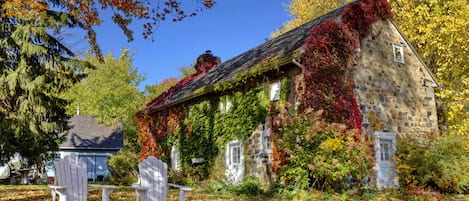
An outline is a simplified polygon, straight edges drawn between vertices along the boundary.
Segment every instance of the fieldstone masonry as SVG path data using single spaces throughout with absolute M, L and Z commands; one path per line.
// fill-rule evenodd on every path
M 400 33 L 391 21 L 387 20 L 375 22 L 372 28 L 372 32 L 369 37 L 362 41 L 360 54 L 357 65 L 354 72 L 354 79 L 356 86 L 355 92 L 362 116 L 364 133 L 370 134 L 374 131 L 394 131 L 398 136 L 413 135 L 422 136 L 430 133 L 434 133 L 438 132 L 436 105 L 433 88 L 435 85 L 431 76 L 412 48 L 406 45 L 407 43 Z M 396 62 L 394 58 L 393 45 L 403 46 L 404 56 L 404 63 Z
M 273 177 L 272 172 L 272 156 L 270 153 L 266 153 L 263 148 L 262 141 L 262 125 L 259 126 L 252 134 L 247 141 L 246 145 L 247 147 L 246 163 L 246 167 L 247 175 L 255 176 L 260 179 L 261 182 L 268 184 L 271 182 Z

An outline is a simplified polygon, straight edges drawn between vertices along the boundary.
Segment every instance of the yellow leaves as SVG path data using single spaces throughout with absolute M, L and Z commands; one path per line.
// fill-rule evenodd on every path
M 337 138 L 333 138 L 323 141 L 318 147 L 326 152 L 333 152 L 342 150 L 344 147 L 342 140 Z
M 5 0 L 5 1 L 2 5 L 2 9 L 4 12 L 2 13 L 2 17 L 9 17 L 27 21 L 31 20 L 35 20 L 42 19 L 46 14 L 46 10 L 48 9 L 48 5 L 42 2 L 35 0 Z
M 432 71 L 436 74 L 437 79 L 445 87 L 437 91 L 437 99 L 441 100 L 441 107 L 446 120 L 447 133 L 461 135 L 469 134 L 469 94 L 468 90 L 469 84 L 467 81 L 469 78 L 469 61 L 467 57 L 469 36 L 466 31 L 469 30 L 469 6 L 466 0 L 436 1 L 396 0 L 390 0 L 395 14 L 394 19 L 404 34 L 414 46 Z
M 339 0 L 326 1 L 322 0 L 292 0 L 289 6 L 290 14 L 293 19 L 283 24 L 282 27 L 271 34 L 271 37 L 275 37 L 295 28 L 301 25 L 306 22 L 307 22 L 328 12 L 341 6 L 347 2 L 351 2 L 351 0 L 345 0 L 347 1 Z

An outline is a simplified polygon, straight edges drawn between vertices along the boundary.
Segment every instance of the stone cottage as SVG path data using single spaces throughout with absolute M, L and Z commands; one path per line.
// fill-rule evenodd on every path
M 377 186 L 381 189 L 398 186 L 395 165 L 392 159 L 399 137 L 409 135 L 423 136 L 438 132 L 434 87 L 437 86 L 436 80 L 417 53 L 391 20 L 392 15 L 389 4 L 384 0 L 360 0 L 345 5 L 225 62 L 221 63 L 219 58 L 207 52 L 197 59 L 196 73 L 184 79 L 147 105 L 145 109 L 136 114 L 142 146 L 141 157 L 156 155 L 170 162 L 174 171 L 187 170 L 201 178 L 210 177 L 210 168 L 217 167 L 224 173 L 227 182 L 238 183 L 247 175 L 253 175 L 267 182 L 273 178 L 272 161 L 271 123 L 267 117 L 268 108 L 287 101 L 297 109 L 326 110 L 324 97 L 331 93 L 336 98 L 328 103 L 341 115 L 323 117 L 346 123 L 349 127 L 359 129 L 365 138 L 372 140 L 375 149 Z

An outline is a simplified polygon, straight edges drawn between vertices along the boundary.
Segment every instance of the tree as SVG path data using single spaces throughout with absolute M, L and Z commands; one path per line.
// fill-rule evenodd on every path
M 196 4 L 192 12 L 188 12 L 184 11 L 181 0 L 166 0 L 162 2 L 155 0 L 132 1 L 128 0 L 82 0 L 78 1 L 66 0 L 46 0 L 42 1 L 32 0 L 2 0 L 2 16 L 19 20 L 25 20 L 29 21 L 34 20 L 38 23 L 43 23 L 49 20 L 49 14 L 53 9 L 60 10 L 67 14 L 67 18 L 76 22 L 79 26 L 87 32 L 86 36 L 94 51 L 100 59 L 102 58 L 101 51 L 96 39 L 96 34 L 94 27 L 99 25 L 102 21 L 100 11 L 107 9 L 112 10 L 113 14 L 112 19 L 120 28 L 127 37 L 129 41 L 133 41 L 133 31 L 128 28 L 133 19 L 141 19 L 146 21 L 143 25 L 143 37 L 147 38 L 152 35 L 159 22 L 164 21 L 168 19 L 174 22 L 183 20 L 184 18 L 194 16 L 200 11 L 213 7 L 215 3 L 213 0 L 201 0 L 191 1 Z
M 91 45 L 99 60 L 103 60 L 100 49 L 96 41 L 96 33 L 93 28 L 102 22 L 100 12 L 106 9 L 112 10 L 114 22 L 123 30 L 129 41 L 133 39 L 133 32 L 127 28 L 133 19 L 143 19 L 148 21 L 144 25 L 143 38 L 150 36 L 158 23 L 167 19 L 178 21 L 191 16 L 204 9 L 213 7 L 213 0 L 196 0 L 194 12 L 183 12 L 180 0 L 166 0 L 161 4 L 157 1 L 86 0 L 77 1 L 65 0 L 0 0 L 0 87 L 0 160 L 7 160 L 14 152 L 18 152 L 32 164 L 40 164 L 47 152 L 57 150 L 61 139 L 60 133 L 68 128 L 67 121 L 69 117 L 65 112 L 65 108 L 69 102 L 60 96 L 77 82 L 84 77 L 84 73 L 89 66 L 85 63 L 79 61 L 69 47 L 64 44 L 60 37 L 62 31 L 68 29 L 80 29 L 86 31 L 86 38 Z
M 147 85 L 145 88 L 145 103 L 147 103 L 156 98 L 164 92 L 173 86 L 177 83 L 182 79 L 195 73 L 196 71 L 193 64 L 185 68 L 184 66 L 179 68 L 181 74 L 179 78 L 173 78 L 175 77 L 168 78 L 159 83 L 155 85 Z
M 445 132 L 458 135 L 469 134 L 469 62 L 468 58 L 469 46 L 468 47 L 469 36 L 466 31 L 469 30 L 469 5 L 467 0 L 420 1 L 418 0 L 390 0 L 395 14 L 394 19 L 409 40 L 423 58 L 426 63 L 436 76 L 441 87 L 437 92 L 437 96 L 440 102 L 439 108 L 442 112 L 439 116 L 443 121 L 442 131 Z
M 129 54 L 129 50 L 124 50 L 117 60 L 110 52 L 104 57 L 104 61 L 102 64 L 98 58 L 90 54 L 83 59 L 96 67 L 93 69 L 88 69 L 84 72 L 89 76 L 85 79 L 73 86 L 65 96 L 72 103 L 67 106 L 67 113 L 73 115 L 78 107 L 80 110 L 80 114 L 96 115 L 97 121 L 106 125 L 116 127 L 123 126 L 126 143 L 126 147 L 134 150 L 138 150 L 139 146 L 137 142 L 136 128 L 134 120 L 134 115 L 138 110 L 142 108 L 143 95 L 138 89 L 140 82 L 145 78 L 138 74 L 137 69 L 130 66 L 134 56 Z
M 271 37 L 275 37 L 280 35 L 301 25 L 306 22 L 307 22 L 328 12 L 339 7 L 347 2 L 353 1 L 351 0 L 335 0 L 331 1 L 317 0 L 291 0 L 288 8 L 290 11 L 291 20 L 283 24 L 280 29 L 277 29 L 273 34 L 272 32 Z
M 60 133 L 67 128 L 68 117 L 65 113 L 65 106 L 69 103 L 59 95 L 83 77 L 82 71 L 87 68 L 87 65 L 74 58 L 73 52 L 52 34 L 63 28 L 79 26 L 79 22 L 74 20 L 64 13 L 51 11 L 36 16 L 34 12 L 29 13 L 27 9 L 20 10 L 25 15 L 21 18 L 12 18 L 8 13 L 9 6 L 8 2 L 1 0 L 2 8 L 0 12 L 0 108 L 0 160 L 7 160 L 15 152 L 20 153 L 31 164 L 41 164 L 48 151 L 57 150 L 61 138 Z M 39 18 L 43 23 L 37 23 Z M 27 1 L 18 1 L 19 4 Z
M 168 78 L 159 83 L 155 85 L 149 85 L 145 86 L 145 103 L 147 103 L 154 99 L 160 95 L 165 91 L 176 84 L 179 80 L 180 79 L 176 78 L 171 77 L 173 78 Z
M 467 56 L 469 36 L 465 30 L 469 30 L 469 5 L 466 0 L 420 1 L 422 0 L 389 0 L 393 10 L 394 16 L 394 20 L 400 29 L 436 76 L 441 86 L 436 95 L 439 103 L 439 118 L 446 121 L 440 122 L 440 128 L 444 132 L 461 135 L 469 132 L 469 89 L 469 68 Z M 292 29 L 349 1 L 339 0 L 332 1 L 312 0 L 292 0 L 289 7 L 292 20 L 286 23 L 278 30 L 271 35 L 274 37 Z

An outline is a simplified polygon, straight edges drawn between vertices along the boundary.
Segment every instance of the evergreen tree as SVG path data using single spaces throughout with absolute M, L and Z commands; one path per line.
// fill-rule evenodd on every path
M 82 71 L 88 66 L 74 58 L 74 53 L 55 36 L 60 34 L 60 30 L 64 28 L 73 28 L 81 25 L 74 18 L 65 13 L 49 10 L 39 13 L 27 8 L 22 9 L 22 18 L 15 18 L 8 15 L 7 9 L 11 9 L 5 1 L 1 0 L 2 8 L 0 12 L 0 144 L 0 159 L 7 160 L 13 153 L 18 152 L 32 164 L 40 165 L 48 151 L 57 150 L 61 138 L 60 133 L 67 128 L 68 117 L 65 112 L 67 101 L 59 96 L 83 77 Z M 41 6 L 41 2 L 36 5 Z

